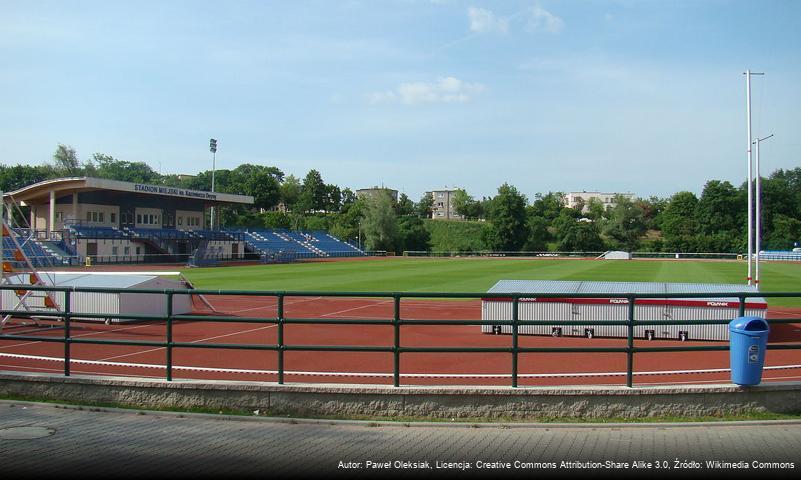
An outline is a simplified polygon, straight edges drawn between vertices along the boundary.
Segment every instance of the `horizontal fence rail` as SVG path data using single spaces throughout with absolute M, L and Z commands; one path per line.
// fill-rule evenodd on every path
M 801 292 L 663 293 L 485 293 L 266 291 L 189 289 L 142 289 L 0 285 L 0 293 L 9 290 L 63 293 L 63 303 L 57 311 L 34 311 L 0 308 L 0 315 L 21 318 L 54 317 L 63 322 L 63 336 L 46 336 L 6 333 L 0 328 L 0 340 L 16 340 L 63 344 L 64 376 L 70 376 L 72 345 L 140 346 L 165 349 L 166 381 L 173 380 L 173 350 L 178 349 L 211 349 L 272 351 L 277 353 L 277 383 L 283 384 L 286 372 L 284 352 L 364 352 L 393 354 L 393 386 L 400 387 L 402 353 L 495 353 L 511 355 L 511 387 L 518 387 L 518 356 L 523 353 L 565 354 L 570 353 L 624 353 L 627 359 L 626 386 L 633 387 L 635 354 L 642 353 L 728 351 L 728 345 L 634 347 L 635 327 L 639 325 L 657 326 L 680 325 L 727 325 L 731 320 L 636 320 L 634 311 L 638 300 L 651 299 L 738 298 L 740 316 L 744 316 L 747 299 L 753 297 L 776 298 L 801 298 Z M 401 329 L 407 325 L 474 326 L 511 325 L 511 345 L 507 347 L 418 347 L 401 345 Z M 627 327 L 626 346 L 616 347 L 523 347 L 519 346 L 520 326 L 555 325 L 571 326 L 619 325 Z M 519 318 L 519 303 L 535 297 L 539 299 L 582 298 L 626 300 L 628 320 L 524 320 Z M 509 319 L 485 320 L 403 319 L 402 312 L 402 299 L 495 299 L 511 301 L 512 310 Z M 289 297 L 359 298 L 392 300 L 393 317 L 389 319 L 292 318 L 285 316 L 285 299 Z M 392 344 L 380 346 L 348 345 L 310 345 L 288 344 L 285 339 L 286 325 L 340 325 L 393 326 Z M 276 325 L 276 344 L 243 344 L 178 342 L 173 340 L 173 326 L 180 321 L 219 323 L 246 323 Z M 235 296 L 269 297 L 276 300 L 276 316 L 250 316 L 174 314 L 173 302 L 176 295 Z M 165 341 L 106 340 L 74 337 L 71 330 L 75 316 L 81 319 L 152 321 L 165 322 Z M 74 311 L 72 293 L 84 293 L 164 295 L 167 315 L 94 313 Z M 801 350 L 801 343 L 768 345 L 768 350 Z M 801 323 L 801 318 L 767 319 L 769 324 Z

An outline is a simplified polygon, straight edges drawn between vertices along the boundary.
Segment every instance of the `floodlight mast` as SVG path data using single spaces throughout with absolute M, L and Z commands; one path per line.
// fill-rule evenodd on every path
M 759 285 L 760 278 L 759 263 L 759 257 L 761 249 L 761 186 L 760 163 L 760 143 L 774 136 L 772 133 L 771 135 L 762 138 L 758 138 L 753 142 L 756 147 L 756 161 L 755 165 L 756 169 L 756 194 L 755 227 L 755 248 L 756 252 L 755 263 L 755 285 Z
M 747 284 L 752 286 L 753 238 L 753 174 L 752 151 L 751 147 L 753 140 L 751 122 L 751 75 L 764 75 L 764 73 L 751 72 L 749 68 L 744 73 L 746 77 L 746 101 L 747 123 L 747 134 L 748 138 L 747 147 L 747 225 L 747 259 L 748 265 Z
M 211 137 L 209 145 L 210 145 L 210 150 L 213 154 L 212 182 L 211 183 L 211 193 L 215 193 L 215 178 L 216 162 L 217 140 Z M 214 231 L 215 217 L 215 208 L 213 205 L 211 208 L 210 229 Z

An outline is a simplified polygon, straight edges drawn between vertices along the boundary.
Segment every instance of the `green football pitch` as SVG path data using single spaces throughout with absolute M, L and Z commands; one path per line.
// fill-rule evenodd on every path
M 668 282 L 744 284 L 747 271 L 746 263 L 739 261 L 645 260 L 617 261 L 606 260 L 455 258 L 396 258 L 389 257 L 362 260 L 188 269 L 183 272 L 196 288 L 207 289 L 290 291 L 406 292 L 485 292 L 500 279 L 507 279 Z M 760 264 L 762 292 L 801 292 L 801 264 L 766 262 Z M 769 303 L 775 306 L 801 306 L 801 298 L 772 298 Z

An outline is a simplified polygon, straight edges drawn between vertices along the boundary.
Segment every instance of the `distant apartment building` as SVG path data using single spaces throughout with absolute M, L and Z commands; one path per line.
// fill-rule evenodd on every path
M 373 197 L 381 192 L 384 192 L 389 195 L 393 202 L 397 203 L 398 199 L 398 191 L 390 188 L 373 186 L 375 187 L 370 188 L 358 189 L 355 193 L 357 198 Z
M 464 216 L 455 213 L 454 209 L 453 200 L 457 190 L 455 189 L 444 189 L 442 190 L 435 190 L 427 193 L 432 196 L 432 219 L 437 220 L 464 220 Z
M 588 212 L 588 205 L 591 199 L 595 199 L 601 202 L 604 208 L 605 209 L 616 206 L 615 197 L 619 195 L 630 200 L 634 199 L 634 194 L 630 193 L 614 193 L 581 191 L 583 192 L 569 192 L 565 194 L 564 200 L 567 207 L 574 208 L 582 207 L 582 212 Z

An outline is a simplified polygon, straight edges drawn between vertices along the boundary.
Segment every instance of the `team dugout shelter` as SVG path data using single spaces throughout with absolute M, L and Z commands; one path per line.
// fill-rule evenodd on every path
M 159 255 L 185 256 L 200 248 L 212 250 L 227 258 L 244 258 L 244 242 L 235 235 L 210 229 L 211 211 L 220 212 L 218 207 L 228 205 L 252 205 L 254 200 L 252 196 L 194 190 L 176 187 L 128 182 L 88 177 L 71 177 L 42 181 L 2 195 L 7 207 L 28 207 L 30 227 L 36 238 L 61 242 L 60 246 L 67 254 L 81 257 L 108 258 L 112 261 L 148 261 L 143 258 L 150 255 L 152 261 Z

